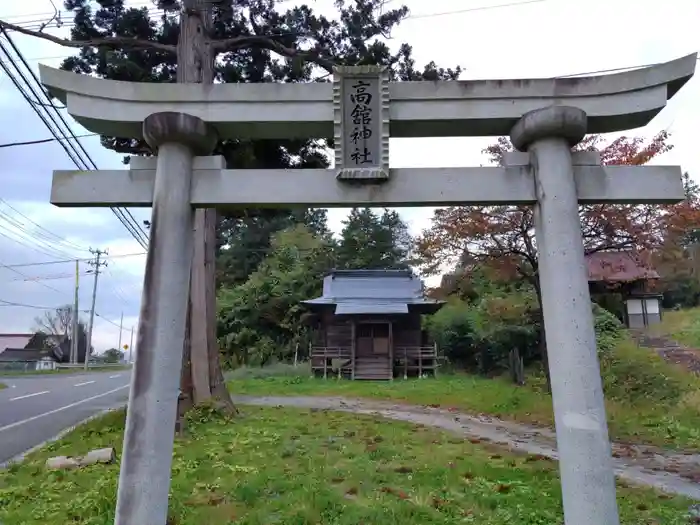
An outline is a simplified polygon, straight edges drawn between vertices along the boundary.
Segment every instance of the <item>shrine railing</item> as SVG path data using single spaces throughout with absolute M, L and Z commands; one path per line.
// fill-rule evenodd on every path
M 340 378 L 344 371 L 351 374 L 354 367 L 354 358 L 351 347 L 336 347 L 312 346 L 310 353 L 312 371 L 322 371 L 325 379 L 328 375 L 329 371 L 333 374 L 334 368 L 332 361 L 337 360 L 341 361 L 337 367 L 337 374 Z
M 394 347 L 394 361 L 397 363 L 399 370 L 403 370 L 403 375 L 404 379 L 408 378 L 409 372 L 417 371 L 418 378 L 423 377 L 423 372 L 430 372 L 436 376 L 439 365 L 439 361 L 437 349 L 437 345 L 431 346 L 420 346 Z

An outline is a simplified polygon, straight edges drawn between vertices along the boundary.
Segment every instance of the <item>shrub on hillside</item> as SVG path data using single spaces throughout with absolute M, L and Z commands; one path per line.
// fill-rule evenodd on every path
M 614 314 L 598 305 L 593 303 L 594 323 L 598 349 L 599 354 L 603 354 L 611 352 L 624 336 L 623 325 Z
M 613 351 L 601 353 L 601 368 L 604 390 L 606 397 L 614 400 L 632 402 L 636 404 L 672 404 L 678 402 L 688 387 L 689 378 L 684 377 L 683 372 L 676 369 L 651 350 L 639 347 L 631 341 L 622 339 L 615 347 Z
M 612 313 L 597 305 L 593 305 L 598 350 L 605 393 L 607 398 L 627 402 L 673 403 L 679 400 L 686 388 L 686 382 L 682 374 L 651 350 L 639 347 L 627 338 L 627 334 L 619 320 Z

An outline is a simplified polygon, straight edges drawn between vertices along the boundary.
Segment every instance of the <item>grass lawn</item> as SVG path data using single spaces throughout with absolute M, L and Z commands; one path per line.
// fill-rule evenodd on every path
M 4 383 L 0 383 L 0 390 L 7 388 L 7 385 L 3 384 Z
M 669 337 L 691 348 L 700 349 L 700 308 L 694 308 L 690 309 L 673 311 L 664 311 L 662 321 L 659 325 L 656 325 L 650 330 L 655 334 Z
M 554 525 L 563 523 L 556 463 L 536 456 L 517 456 L 435 430 L 355 415 L 289 409 L 245 407 L 243 418 L 231 422 L 204 410 L 194 414 L 188 427 L 191 437 L 176 440 L 170 501 L 170 525 L 356 525 L 360 523 L 390 525 L 476 523 L 495 525 Z M 73 471 L 46 472 L 42 464 L 52 455 L 79 455 L 97 447 L 115 446 L 120 453 L 124 414 L 119 411 L 92 422 L 0 474 L 0 521 L 5 525 L 73 524 L 78 525 L 112 525 L 119 465 L 99 465 Z M 617 493 L 624 525 L 686 525 L 690 500 L 660 495 L 649 490 L 620 486 Z
M 337 396 L 380 399 L 414 404 L 455 408 L 474 414 L 487 414 L 510 420 L 542 426 L 553 426 L 551 396 L 545 393 L 543 377 L 536 375 L 529 376 L 527 387 L 518 387 L 505 379 L 497 378 L 493 379 L 470 375 L 442 375 L 435 379 L 430 378 L 406 381 L 399 379 L 385 383 L 310 378 L 307 369 L 300 367 L 296 373 L 292 367 L 278 367 L 276 374 L 286 373 L 286 376 L 262 373 L 256 374 L 251 370 L 230 376 L 229 388 L 233 394 L 250 395 L 292 395 Z M 639 443 L 695 451 L 700 450 L 700 382 L 646 350 L 625 344 L 620 347 L 614 357 L 603 362 L 607 410 L 611 437 L 617 441 Z

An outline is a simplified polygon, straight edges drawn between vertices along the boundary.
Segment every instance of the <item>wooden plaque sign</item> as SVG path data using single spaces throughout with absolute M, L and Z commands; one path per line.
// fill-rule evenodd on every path
M 338 179 L 375 182 L 389 179 L 389 93 L 386 69 L 382 66 L 339 66 L 334 69 L 334 119 L 335 165 Z

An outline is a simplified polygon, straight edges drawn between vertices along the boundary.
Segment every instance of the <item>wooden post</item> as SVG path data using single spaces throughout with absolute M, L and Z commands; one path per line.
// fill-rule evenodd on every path
M 389 357 L 389 380 L 393 381 L 394 374 L 393 365 L 394 367 L 393 354 L 393 325 L 392 321 L 388 321 L 388 325 L 389 339 L 388 343 L 389 349 L 388 347 Z
M 404 380 L 407 380 L 408 376 L 407 377 L 408 365 L 408 355 L 407 348 L 403 346 L 403 351 L 404 371 Z
M 327 348 L 328 347 L 324 346 L 323 353 L 323 376 L 324 380 L 327 379 Z
M 313 356 L 313 345 L 311 341 L 308 346 L 308 359 L 311 365 L 310 367 L 311 369 L 311 377 L 315 377 L 314 367 Z
M 351 321 L 351 380 L 355 380 L 356 356 L 356 336 L 357 332 L 356 327 L 356 322 L 353 318 Z
M 437 343 L 435 341 L 433 344 L 433 371 L 434 377 L 437 377 L 438 371 L 439 366 L 438 351 Z
M 418 350 L 418 371 L 419 379 L 423 379 L 423 368 L 421 347 L 419 347 Z

